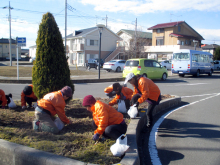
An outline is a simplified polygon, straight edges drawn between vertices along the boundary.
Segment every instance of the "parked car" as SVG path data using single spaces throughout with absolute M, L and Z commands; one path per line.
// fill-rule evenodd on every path
M 108 72 L 112 70 L 113 71 L 118 72 L 122 71 L 125 65 L 126 60 L 116 59 L 114 60 L 112 60 L 104 63 L 103 68 L 104 70 L 108 71 Z
M 36 59 L 36 57 L 31 57 L 29 60 L 30 63 L 33 63 Z
M 214 63 L 214 70 L 220 70 L 220 60 L 215 60 Z
M 166 61 L 162 61 L 160 64 L 167 69 L 171 70 L 171 66 L 172 62 L 171 60 L 164 60 Z
M 99 59 L 97 58 L 95 59 L 89 59 L 87 65 L 86 63 L 86 67 L 88 70 L 92 68 L 98 69 L 99 65 Z M 101 61 L 100 65 L 102 69 L 104 62 L 101 58 L 100 62 Z
M 161 78 L 162 80 L 166 80 L 168 76 L 168 72 L 166 68 L 161 65 L 160 64 L 158 61 L 152 59 L 141 58 L 137 59 L 130 59 L 126 61 L 125 66 L 123 71 L 123 75 L 124 79 L 127 75 L 127 74 L 133 72 L 136 76 L 137 74 L 142 75 L 151 79 L 157 79 Z

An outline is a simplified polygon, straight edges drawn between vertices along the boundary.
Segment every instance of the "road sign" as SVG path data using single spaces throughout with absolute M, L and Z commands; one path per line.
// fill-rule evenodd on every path
M 26 37 L 17 37 L 17 46 L 23 47 L 21 46 L 26 46 Z

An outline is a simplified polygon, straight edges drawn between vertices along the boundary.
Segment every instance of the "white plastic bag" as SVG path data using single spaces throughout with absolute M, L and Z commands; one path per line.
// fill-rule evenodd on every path
M 118 112 L 125 113 L 127 113 L 126 104 L 125 106 L 125 101 L 123 100 L 119 100 L 118 105 Z
M 8 105 L 9 108 L 16 108 L 16 105 L 11 97 L 9 97 L 10 99 L 10 103 Z
M 128 114 L 130 117 L 131 118 L 135 118 L 136 117 L 138 113 L 138 110 L 135 103 L 132 107 L 131 105 L 129 111 L 128 109 Z
M 59 130 L 62 130 L 64 126 L 64 123 L 61 121 L 59 117 L 57 117 L 54 121 L 55 124 Z
M 112 153 L 114 156 L 118 156 L 119 157 L 123 155 L 129 147 L 127 144 L 127 136 L 123 134 L 116 140 L 116 143 L 111 146 L 110 149 Z

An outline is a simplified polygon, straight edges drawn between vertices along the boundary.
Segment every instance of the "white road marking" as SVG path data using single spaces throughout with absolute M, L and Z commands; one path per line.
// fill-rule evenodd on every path
M 181 84 L 169 85 L 167 86 L 187 86 L 200 85 L 209 84 L 207 83 L 197 83 L 191 84 L 183 83 L 185 84 Z
M 212 95 L 219 94 L 217 93 L 211 93 L 213 94 L 208 94 L 198 95 L 186 96 L 180 96 L 181 98 L 192 97 L 199 97 L 203 96 Z
M 149 139 L 148 146 L 149 151 L 152 164 L 155 165 L 162 165 L 158 156 L 158 152 L 156 147 L 156 143 L 157 131 L 160 125 L 166 117 L 170 115 L 172 113 L 183 108 L 194 104 L 211 98 L 215 97 L 220 95 L 220 93 L 218 93 L 213 96 L 208 97 L 191 103 L 178 108 L 170 111 L 160 117 L 158 121 L 156 122 L 152 128 L 151 132 L 150 133 Z

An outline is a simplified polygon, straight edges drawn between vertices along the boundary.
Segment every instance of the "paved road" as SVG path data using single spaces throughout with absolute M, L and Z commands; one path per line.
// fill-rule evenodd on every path
M 189 164 L 211 164 L 215 165 L 220 164 L 220 121 L 219 119 L 220 113 L 219 109 L 220 91 L 219 85 L 220 81 L 220 74 L 215 74 L 211 77 L 202 74 L 198 79 L 191 76 L 187 76 L 183 78 L 176 76 L 171 77 L 166 81 L 155 80 L 154 82 L 159 86 L 162 94 L 168 94 L 181 96 L 184 106 L 180 108 L 172 109 L 165 114 L 158 115 L 155 119 L 156 122 L 151 132 L 150 139 L 145 134 L 143 146 L 145 150 L 144 153 L 146 154 L 143 158 L 145 164 L 157 164 L 155 165 L 164 164 L 182 165 Z M 114 82 L 109 82 L 107 83 L 98 83 L 76 84 L 76 90 L 74 96 L 76 98 L 82 98 L 88 94 L 92 94 L 96 97 L 105 97 L 103 89 Z M 4 88 L 8 91 L 14 90 L 16 91 L 13 97 L 18 97 L 20 100 L 20 92 L 26 84 L 0 84 L 0 88 Z
M 149 138 L 146 138 L 146 133 L 143 144 L 145 149 L 144 152 L 147 153 L 142 161 L 146 164 L 163 165 L 169 164 L 174 165 L 187 165 L 191 164 L 208 165 L 220 165 L 220 121 L 219 119 L 220 113 L 219 109 L 220 91 L 219 85 L 220 81 L 220 75 L 215 73 L 212 77 L 204 76 L 197 78 L 190 76 L 183 78 L 174 77 L 171 81 L 166 81 L 166 83 L 157 83 L 163 93 L 168 93 L 175 95 L 181 96 L 183 104 L 183 107 L 172 109 L 163 115 L 158 115 L 157 120 L 152 130 Z

